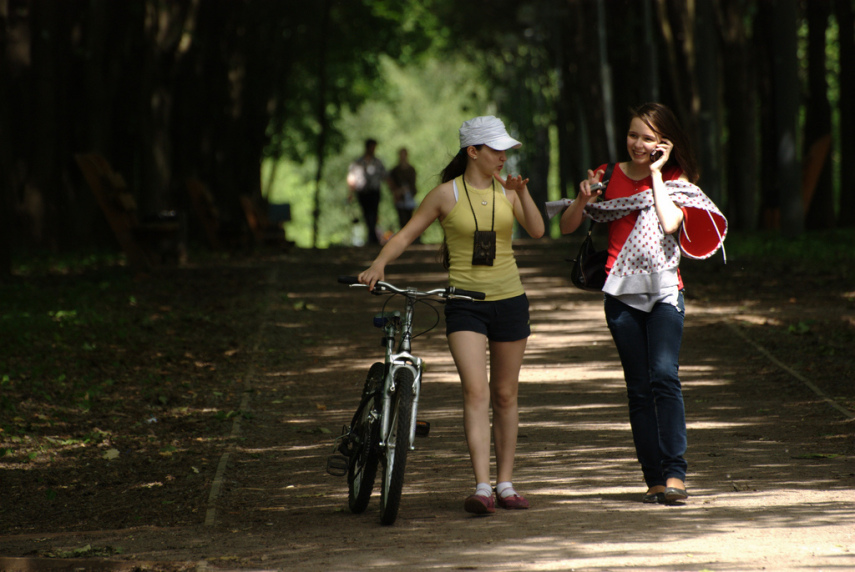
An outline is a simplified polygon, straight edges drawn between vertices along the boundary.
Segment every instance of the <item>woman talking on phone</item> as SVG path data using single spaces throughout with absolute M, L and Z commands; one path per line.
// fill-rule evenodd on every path
M 441 183 L 426 196 L 407 224 L 389 240 L 369 268 L 359 275 L 360 282 L 371 287 L 384 278 L 386 265 L 398 258 L 434 221 L 439 220 L 445 233 L 449 285 L 487 294 L 484 301 L 450 300 L 445 307 L 447 340 L 462 384 L 464 404 L 464 429 L 475 477 L 476 490 L 464 500 L 464 510 L 476 514 L 494 513 L 496 504 L 504 509 L 527 509 L 530 503 L 511 485 L 518 430 L 518 389 L 519 375 L 530 330 L 529 307 L 512 249 L 512 237 L 515 219 L 532 237 L 539 238 L 544 234 L 544 221 L 527 188 L 528 179 L 512 175 L 500 176 L 507 158 L 506 151 L 522 144 L 509 136 L 502 121 L 491 115 L 465 121 L 459 130 L 460 146 L 458 152 L 441 174 Z M 491 406 L 493 411 L 492 429 L 497 468 L 496 497 L 490 480 Z
M 681 251 L 693 258 L 708 258 L 720 247 L 726 233 L 727 220 L 695 184 L 699 176 L 688 138 L 670 109 L 659 103 L 648 103 L 632 110 L 626 141 L 629 159 L 614 166 L 609 181 L 600 181 L 608 168 L 605 164 L 588 173 L 588 178 L 581 182 L 578 195 L 561 216 L 561 231 L 566 234 L 576 230 L 585 216 L 608 224 L 607 280 L 603 288 L 606 320 L 620 357 L 626 383 L 631 427 L 636 452 L 647 487 L 641 501 L 647 503 L 674 503 L 688 498 L 686 487 L 687 462 L 684 457 L 687 449 L 685 410 L 678 370 L 684 319 L 683 284 L 679 269 Z M 590 189 L 598 182 L 607 183 L 605 200 L 595 201 L 604 191 Z

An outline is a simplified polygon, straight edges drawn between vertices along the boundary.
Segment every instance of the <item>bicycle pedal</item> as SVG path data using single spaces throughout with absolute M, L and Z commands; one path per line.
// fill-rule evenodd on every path
M 348 458 L 341 455 L 332 455 L 327 458 L 327 471 L 330 475 L 340 477 L 346 475 L 348 470 L 349 462 Z
M 335 451 L 339 451 L 343 456 L 350 457 L 349 447 L 350 449 L 350 434 L 349 432 L 350 428 L 344 425 L 341 435 L 335 439 L 333 451 L 335 455 Z
M 421 437 L 425 437 L 429 435 L 430 427 L 430 422 L 424 421 L 416 421 L 416 436 Z

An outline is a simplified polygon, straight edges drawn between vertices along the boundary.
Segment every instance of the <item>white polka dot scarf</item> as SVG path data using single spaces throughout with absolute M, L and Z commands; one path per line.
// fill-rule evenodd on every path
M 708 258 L 721 248 L 727 231 L 727 221 L 717 207 L 696 185 L 679 180 L 665 182 L 670 199 L 679 207 L 705 213 L 707 216 L 687 216 L 679 234 L 665 235 L 654 209 L 653 190 L 648 190 L 631 196 L 586 204 L 585 215 L 598 222 L 610 222 L 626 216 L 634 211 L 639 211 L 638 220 L 617 256 L 603 291 L 615 294 L 632 292 L 637 293 L 659 291 L 660 275 L 674 272 L 679 264 L 682 249 L 684 253 L 692 258 Z M 692 242 L 691 236 L 704 237 L 706 246 L 699 251 Z M 687 248 L 683 248 L 682 242 L 687 242 Z

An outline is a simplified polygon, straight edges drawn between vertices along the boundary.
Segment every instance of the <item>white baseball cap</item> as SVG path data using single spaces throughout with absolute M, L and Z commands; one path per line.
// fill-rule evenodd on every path
M 479 116 L 464 122 L 459 130 L 460 142 L 460 147 L 465 148 L 469 146 L 483 144 L 495 150 L 502 151 L 513 148 L 519 148 L 523 144 L 509 136 L 503 122 L 494 116 Z

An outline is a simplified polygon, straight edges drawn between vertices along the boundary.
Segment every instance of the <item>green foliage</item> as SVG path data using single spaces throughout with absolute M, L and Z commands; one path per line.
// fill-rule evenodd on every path
M 0 296 L 4 301 L 5 312 L 0 317 L 0 338 L 8 341 L 0 358 L 0 384 L 5 392 L 16 390 L 20 396 L 42 399 L 47 402 L 72 404 L 87 411 L 113 380 L 94 383 L 86 363 L 58 359 L 65 351 L 74 354 L 96 352 L 98 345 L 93 337 L 93 329 L 112 328 L 111 337 L 115 342 L 123 338 L 125 318 L 114 298 L 109 294 L 110 282 L 101 281 L 95 284 L 80 280 L 70 280 L 57 298 L 56 290 L 40 288 L 38 280 L 31 279 L 29 284 L 0 285 Z M 4 395 L 0 402 L 0 411 L 16 412 L 16 405 Z M 62 264 L 53 268 L 68 272 L 72 267 Z M 117 283 L 128 279 L 119 277 Z M 85 258 L 80 267 L 86 267 Z M 30 355 L 34 360 L 24 358 Z
M 273 86 L 276 103 L 267 132 L 270 142 L 265 151 L 267 157 L 286 157 L 298 163 L 314 160 L 322 130 L 318 108 L 322 104 L 326 116 L 325 147 L 336 152 L 348 139 L 348 133 L 339 121 L 345 111 L 356 109 L 366 101 L 376 98 L 383 89 L 383 69 L 385 59 L 390 58 L 412 64 L 432 45 L 432 39 L 439 24 L 435 15 L 421 2 L 413 0 L 350 0 L 331 3 L 327 22 L 324 2 L 310 2 L 289 6 L 285 3 L 274 4 L 273 14 L 265 5 L 254 12 L 250 4 L 249 12 L 268 25 L 272 20 L 278 33 L 268 35 L 271 43 L 261 46 L 262 52 L 268 57 L 272 76 L 280 75 L 282 80 Z
M 805 335 L 811 333 L 811 321 L 799 321 L 798 323 L 789 325 L 787 329 L 787 332 L 792 335 Z
M 32 261 L 16 273 L 27 277 L 0 284 L 0 337 L 4 342 L 0 347 L 0 455 L 7 463 L 42 463 L 57 455 L 70 455 L 131 434 L 148 435 L 152 423 L 166 424 L 171 419 L 192 417 L 189 422 L 210 416 L 204 411 L 216 397 L 199 389 L 216 383 L 215 362 L 221 367 L 228 365 L 245 333 L 235 333 L 251 320 L 243 319 L 258 312 L 257 296 L 245 296 L 234 300 L 237 307 L 226 312 L 211 303 L 219 284 L 230 279 L 227 274 L 199 275 L 198 269 L 185 269 L 161 281 L 153 276 L 134 281 L 122 267 L 91 269 L 83 255 L 79 267 L 69 261 L 53 264 L 45 258 Z M 260 279 L 252 269 L 242 268 L 239 275 L 250 280 L 234 280 L 238 294 L 254 289 Z M 223 379 L 218 389 L 231 382 Z
M 796 238 L 786 238 L 770 232 L 746 233 L 734 233 L 728 236 L 725 242 L 728 257 L 739 258 L 749 258 L 775 268 L 779 267 L 809 270 L 813 268 L 835 268 L 841 272 L 851 272 L 855 262 L 855 229 L 836 229 L 836 230 L 806 233 Z
M 320 190 L 319 247 L 337 244 L 352 244 L 365 238 L 364 224 L 354 228 L 353 219 L 362 217 L 356 200 L 349 202 L 345 178 L 348 164 L 363 153 L 365 138 L 372 137 L 379 141 L 377 154 L 389 170 L 397 163 L 397 152 L 400 147 L 408 147 L 410 159 L 418 174 L 418 201 L 439 182 L 439 174 L 458 150 L 458 129 L 462 121 L 477 115 L 495 113 L 489 94 L 476 69 L 465 61 L 429 59 L 418 67 L 403 67 L 389 58 L 382 58 L 382 69 L 387 87 L 355 112 L 345 112 L 339 124 L 346 139 L 341 152 L 327 158 Z M 301 247 L 312 247 L 312 214 L 315 186 L 316 162 L 312 159 L 301 162 L 266 160 L 261 170 L 267 197 L 271 202 L 291 202 L 293 220 L 286 227 L 288 238 Z M 380 209 L 380 223 L 386 230 L 398 230 L 397 216 L 389 193 L 384 192 Z M 436 223 L 425 233 L 424 242 L 435 243 L 441 241 L 441 230 Z

